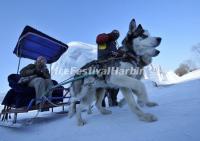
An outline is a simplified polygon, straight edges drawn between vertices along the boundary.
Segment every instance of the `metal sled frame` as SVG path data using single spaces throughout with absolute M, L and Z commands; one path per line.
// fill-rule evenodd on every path
M 65 44 L 43 33 L 29 26 L 26 26 L 21 34 L 19 38 L 16 46 L 13 52 L 19 59 L 18 63 L 17 72 L 18 75 L 19 71 L 21 62 L 21 58 L 26 58 L 34 60 L 39 56 L 43 56 L 47 58 L 47 63 L 50 64 L 50 76 L 51 74 L 51 67 L 52 63 L 56 62 L 60 57 L 68 48 L 69 47 Z M 26 107 L 16 108 L 12 107 L 4 106 L 4 109 L 1 111 L 0 116 L 1 121 L 7 121 L 10 117 L 11 119 L 11 114 L 14 114 L 13 124 L 17 123 L 17 115 L 20 113 L 26 113 L 30 111 L 37 110 L 49 109 L 51 108 L 53 113 L 53 108 L 62 106 L 62 111 L 64 111 L 64 106 L 69 104 L 70 97 L 69 92 L 69 88 L 64 88 L 65 92 L 65 93 L 63 97 L 53 97 L 46 99 L 32 99 Z M 56 100 L 58 99 L 68 99 L 68 101 L 66 102 L 60 102 L 52 103 L 51 100 Z M 37 100 L 41 101 L 42 104 L 38 105 L 34 105 L 34 102 Z M 62 86 L 61 85 L 57 85 L 52 89 L 56 89 L 58 86 Z M 38 51 L 41 50 L 41 52 Z
M 45 109 L 44 111 L 49 111 L 50 107 L 51 109 L 51 111 L 54 112 L 53 109 L 53 108 L 62 106 L 62 112 L 64 112 L 64 107 L 65 105 L 69 105 L 70 103 L 70 101 L 69 88 L 65 88 L 65 92 L 66 91 L 63 97 L 52 97 L 47 99 L 49 100 L 43 99 L 45 98 L 37 99 L 32 99 L 27 106 L 19 108 L 15 108 L 6 106 L 3 107 L 5 108 L 1 111 L 0 115 L 1 121 L 8 121 L 6 120 L 11 119 L 11 114 L 15 115 L 12 117 L 14 117 L 12 122 L 13 124 L 17 123 L 17 115 L 20 113 L 28 113 L 30 111 L 38 110 L 43 111 L 43 109 Z M 53 103 L 49 101 L 53 100 L 57 100 L 58 99 L 67 99 L 67 102 L 59 102 Z M 38 105 L 34 105 L 34 102 L 37 100 L 41 102 L 42 103 Z

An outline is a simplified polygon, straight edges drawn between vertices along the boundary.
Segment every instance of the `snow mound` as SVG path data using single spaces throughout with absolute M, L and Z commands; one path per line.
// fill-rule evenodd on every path
M 198 70 L 196 70 L 184 75 L 181 77 L 178 76 L 172 71 L 167 72 L 168 84 L 174 84 L 183 82 L 192 80 L 199 79 L 200 77 L 200 69 Z M 164 82 L 163 83 L 164 85 Z
M 181 77 L 180 77 L 179 81 L 183 81 L 181 82 L 190 80 L 199 79 L 200 77 L 200 69 L 198 70 L 196 70 L 184 75 Z
M 73 75 L 75 74 L 73 73 L 69 73 L 77 70 L 81 67 L 88 62 L 92 61 L 92 60 L 96 59 L 97 47 L 94 45 L 84 43 L 80 42 L 71 42 L 67 44 L 69 47 L 66 53 L 64 53 L 58 61 L 52 65 L 52 74 L 53 78 L 59 81 L 62 81 Z
M 166 74 L 169 82 L 173 82 L 172 83 L 177 81 L 177 80 L 181 78 L 172 71 L 168 71 Z

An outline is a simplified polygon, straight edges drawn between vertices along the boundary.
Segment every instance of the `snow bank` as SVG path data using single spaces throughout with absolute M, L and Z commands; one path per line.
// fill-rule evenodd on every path
M 75 73 L 71 74 L 69 72 L 69 71 L 73 71 L 72 72 L 78 69 L 88 62 L 92 61 L 92 60 L 96 59 L 96 55 L 97 47 L 94 45 L 84 43 L 80 42 L 71 42 L 69 43 L 68 44 L 69 48 L 66 53 L 64 53 L 58 61 L 52 65 L 52 74 L 53 78 L 59 81 L 59 82 L 64 80 L 73 75 Z
M 192 80 L 199 79 L 200 77 L 200 70 L 196 70 L 194 71 L 184 75 L 181 77 L 178 76 L 172 71 L 167 72 L 168 82 L 165 84 L 174 84 L 183 82 Z M 164 82 L 161 82 L 161 85 L 163 83 L 164 85 Z
M 182 76 L 183 77 L 180 77 L 179 81 L 183 81 L 181 82 L 190 80 L 199 79 L 200 77 L 200 69 L 198 70 L 196 70 L 187 74 Z
M 178 82 L 176 81 L 180 79 L 181 78 L 172 71 L 168 71 L 170 72 L 166 72 L 168 73 L 166 74 L 169 82 L 173 83 Z

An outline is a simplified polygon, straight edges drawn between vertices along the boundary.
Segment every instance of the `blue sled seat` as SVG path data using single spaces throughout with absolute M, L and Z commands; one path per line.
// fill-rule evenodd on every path
M 16 74 L 12 74 L 8 76 L 8 79 L 9 85 L 11 88 L 7 93 L 3 100 L 2 105 L 3 105 L 15 108 L 19 108 L 23 107 L 28 106 L 28 105 L 33 98 L 34 100 L 36 96 L 35 91 L 35 89 L 31 87 L 25 86 L 27 85 L 18 84 L 17 82 L 19 81 L 20 77 L 20 75 Z M 54 102 L 63 102 L 63 93 L 64 87 L 61 86 L 57 88 L 59 89 L 54 90 L 52 94 L 52 97 L 61 97 L 61 98 L 54 100 L 51 101 Z M 54 84 L 54 85 L 59 84 L 54 80 L 52 80 Z

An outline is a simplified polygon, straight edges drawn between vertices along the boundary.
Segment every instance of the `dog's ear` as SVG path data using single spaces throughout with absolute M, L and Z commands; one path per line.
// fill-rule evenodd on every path
M 132 19 L 129 25 L 129 34 L 132 34 L 136 29 L 136 23 L 135 19 Z
M 137 36 L 144 32 L 144 30 L 141 24 L 140 23 L 134 33 L 135 36 Z
M 137 26 L 136 27 L 136 23 L 135 19 L 132 19 L 129 25 L 129 30 L 125 38 L 123 39 L 122 44 L 123 45 L 127 47 L 131 47 L 132 45 L 132 41 L 134 34 L 135 31 Z
M 137 30 L 141 30 L 139 31 L 144 30 L 141 24 L 139 24 L 137 28 Z

